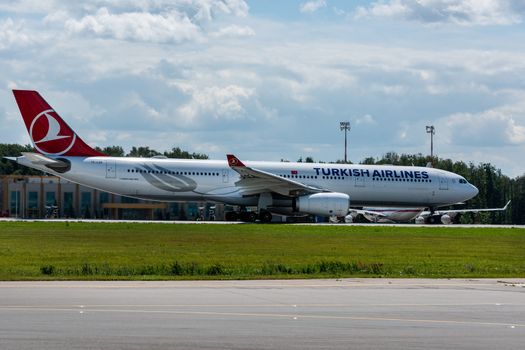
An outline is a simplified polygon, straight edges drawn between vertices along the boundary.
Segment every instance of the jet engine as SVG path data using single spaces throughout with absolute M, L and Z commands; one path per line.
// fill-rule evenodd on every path
M 346 194 L 334 192 L 332 193 L 319 193 L 308 195 L 298 197 L 295 201 L 294 210 L 300 212 L 310 214 L 325 216 L 332 216 L 343 217 L 348 214 L 350 203 L 350 197 Z
M 425 224 L 425 218 L 423 216 L 419 216 L 415 219 L 415 223 L 419 225 Z
M 452 222 L 452 217 L 447 214 L 445 214 L 441 216 L 441 222 L 446 225 L 451 224 Z

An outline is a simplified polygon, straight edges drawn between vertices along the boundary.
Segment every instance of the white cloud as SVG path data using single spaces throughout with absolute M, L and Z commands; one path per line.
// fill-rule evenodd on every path
M 321 8 L 327 7 L 326 6 L 326 0 L 312 0 L 314 1 L 309 1 L 301 4 L 300 7 L 300 12 L 305 13 L 310 13 L 315 12 Z
M 506 106 L 488 110 L 478 113 L 456 113 L 446 118 L 439 123 L 445 127 L 445 133 L 450 143 L 460 145 L 478 145 L 481 147 L 493 147 L 497 145 L 506 145 L 521 146 L 525 145 L 525 103 L 518 103 L 518 104 Z
M 78 93 L 70 91 L 58 91 L 47 89 L 45 94 L 45 98 L 56 111 L 60 115 L 67 120 L 77 122 L 75 123 L 89 124 L 93 119 L 106 113 L 104 109 L 98 106 L 91 104 L 85 97 Z
M 207 143 L 199 142 L 194 142 L 191 144 L 191 148 L 194 152 L 206 154 L 213 153 L 221 153 L 225 154 L 230 150 L 223 149 L 225 148 L 216 144 Z
M 240 17 L 246 17 L 249 12 L 249 8 L 245 0 L 137 0 L 133 1 L 111 0 L 73 1 L 67 0 L 4 0 L 0 2 L 0 11 L 3 12 L 21 14 L 38 14 L 51 15 L 55 12 L 60 11 L 64 11 L 73 16 L 81 14 L 94 13 L 99 9 L 104 7 L 113 10 L 117 13 L 136 12 L 143 12 L 154 13 L 163 12 L 167 9 L 174 9 L 180 12 L 187 13 L 188 17 L 195 18 L 195 20 L 210 21 L 215 17 L 221 14 L 230 15 Z
M 210 36 L 215 37 L 248 37 L 253 36 L 255 35 L 255 31 L 251 28 L 248 26 L 229 25 L 231 26 L 224 27 L 215 32 L 211 32 Z
M 69 20 L 71 16 L 67 11 L 63 10 L 55 10 L 57 11 L 53 11 L 50 13 L 46 14 L 43 20 L 44 24 L 65 23 Z
M 24 32 L 24 23 L 19 21 L 15 22 L 10 17 L 5 20 L 0 22 L 0 50 L 6 49 L 12 47 L 16 47 L 25 46 L 31 43 L 31 40 L 28 34 Z
M 5 0 L 0 2 L 0 12 L 9 12 L 19 14 L 47 13 L 51 12 L 59 6 L 58 2 L 54 0 L 48 0 L 44 1 L 38 0 Z
M 386 85 L 372 84 L 371 89 L 371 91 L 375 92 L 379 92 L 384 94 L 387 95 L 402 95 L 407 93 L 407 87 L 404 86 L 399 84 L 393 85 Z
M 367 114 L 356 118 L 356 123 L 357 125 L 364 124 L 368 124 L 373 125 L 377 124 L 377 123 L 373 116 Z
M 187 94 L 191 95 L 191 101 L 187 103 L 179 108 L 180 115 L 190 124 L 195 123 L 197 119 L 203 115 L 210 115 L 215 119 L 221 119 L 232 120 L 246 117 L 244 104 L 255 94 L 254 89 L 234 85 L 230 85 L 222 87 L 216 86 L 206 87 L 202 88 L 193 86 L 185 85 L 187 86 L 180 86 Z
M 89 15 L 84 17 L 79 21 L 72 19 L 66 21 L 65 26 L 67 30 L 76 33 L 89 33 L 101 36 L 111 37 L 122 40 L 132 40 L 154 42 L 181 42 L 187 40 L 199 39 L 200 31 L 199 27 L 192 23 L 188 17 L 176 11 L 172 11 L 166 14 L 158 15 L 141 12 L 133 12 L 121 14 L 111 14 L 107 8 L 103 7 L 97 11 L 96 15 Z
M 88 133 L 85 139 L 90 145 L 103 147 L 107 145 L 108 145 L 109 140 L 109 136 L 107 131 L 95 131 Z
M 179 43 L 202 39 L 208 32 L 211 23 L 219 18 L 242 18 L 247 17 L 249 9 L 244 0 L 177 0 L 137 1 L 97 0 L 85 3 L 54 0 L 53 6 L 37 6 L 32 10 L 26 10 L 32 13 L 40 13 L 44 15 L 44 24 L 62 24 L 69 33 L 76 34 L 80 33 L 89 34 L 97 37 L 112 38 L 120 40 L 141 41 L 159 43 Z M 244 36 L 253 35 L 248 26 L 241 27 L 232 25 L 224 27 L 224 31 L 220 31 L 215 34 L 227 36 Z M 17 13 L 25 10 L 15 3 L 3 4 L 4 10 Z M 23 0 L 29 6 L 31 0 Z
M 475 25 L 508 25 L 522 22 L 525 11 L 525 6 L 516 4 L 513 0 L 390 0 L 386 1 L 377 1 L 365 7 L 361 6 L 356 9 L 355 14 L 355 18 L 374 17 L 388 17 L 422 22 L 427 23 L 451 23 L 468 26 Z
M 139 116 L 145 120 L 153 121 L 157 120 L 161 120 L 162 118 L 161 114 L 153 107 L 144 101 L 142 97 L 136 92 L 131 93 L 126 95 L 122 108 L 125 110 L 132 110 L 138 113 Z
M 400 0 L 392 0 L 391 2 L 386 4 L 381 2 L 372 3 L 369 8 L 361 7 L 356 8 L 356 17 L 359 18 L 370 16 L 385 17 L 401 17 L 411 13 L 411 9 L 405 4 Z
M 213 0 L 186 0 L 181 3 L 187 2 L 192 7 L 197 9 L 197 14 L 196 12 L 195 18 L 199 20 L 204 20 L 211 21 L 216 14 L 221 13 L 232 15 L 239 17 L 247 17 L 249 8 L 244 0 L 223 0 L 219 1 Z

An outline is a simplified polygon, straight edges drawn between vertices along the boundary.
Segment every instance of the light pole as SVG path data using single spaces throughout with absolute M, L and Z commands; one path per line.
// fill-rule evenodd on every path
M 431 140 L 431 162 L 433 165 L 433 136 L 435 133 L 435 129 L 433 125 L 429 125 L 431 126 L 426 126 L 426 132 L 430 134 Z
M 18 218 L 18 193 L 20 192 L 16 191 L 15 192 L 15 218 L 19 219 Z
M 340 123 L 340 130 L 345 132 L 345 145 L 344 158 L 344 162 L 347 163 L 347 132 L 351 129 L 349 121 L 343 121 L 341 122 Z

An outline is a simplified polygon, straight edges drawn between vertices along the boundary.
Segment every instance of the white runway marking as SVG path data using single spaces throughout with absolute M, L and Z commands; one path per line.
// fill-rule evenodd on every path
M 121 309 L 116 308 L 100 309 L 95 308 L 91 309 L 84 309 L 86 313 L 123 313 L 130 314 L 134 313 L 141 314 L 169 314 L 191 316 L 245 317 L 252 318 L 292 318 L 295 320 L 299 317 L 305 319 L 334 320 L 374 321 L 404 322 L 417 323 L 452 324 L 477 325 L 488 326 L 517 327 L 525 327 L 525 324 L 494 322 L 489 322 L 462 320 L 417 319 L 389 317 L 363 317 L 349 316 L 327 315 L 319 315 L 303 314 L 297 315 L 281 313 L 263 313 L 241 312 L 225 312 L 203 311 L 188 311 L 166 310 Z M 76 312 L 79 310 L 74 308 L 30 307 L 0 307 L 1 311 L 13 311 L 64 312 Z

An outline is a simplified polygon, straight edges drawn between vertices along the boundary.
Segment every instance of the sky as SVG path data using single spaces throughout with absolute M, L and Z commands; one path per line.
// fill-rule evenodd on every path
M 489 162 L 509 177 L 522 176 L 525 169 L 525 0 L 387 0 L 369 1 L 317 0 L 313 1 L 175 0 L 128 1 L 110 0 L 75 1 L 63 0 L 3 0 L 0 5 L 0 143 L 31 143 L 10 90 L 17 88 L 37 90 L 87 143 L 93 146 L 121 145 L 128 152 L 132 146 L 148 146 L 161 152 L 177 146 L 189 151 L 208 154 L 212 159 L 224 159 L 229 152 L 245 160 L 296 160 L 309 156 L 322 161 L 335 161 L 344 157 L 344 134 L 339 127 L 339 121 L 350 121 L 351 129 L 348 134 L 348 159 L 356 163 L 368 157 L 380 157 L 388 152 L 429 154 L 430 138 L 424 126 L 435 125 L 434 150 L 438 157 L 474 163 Z

